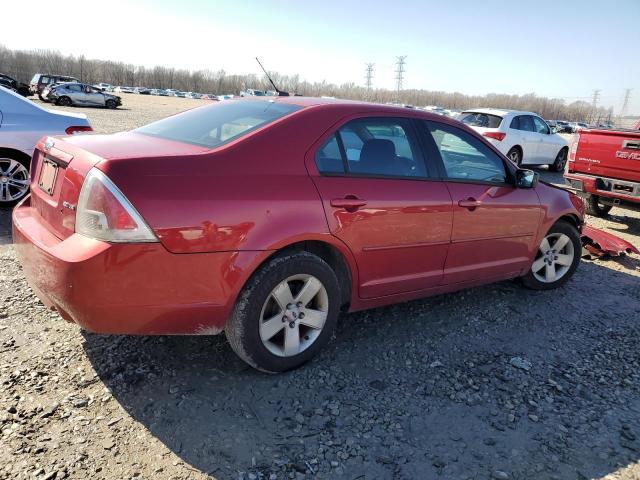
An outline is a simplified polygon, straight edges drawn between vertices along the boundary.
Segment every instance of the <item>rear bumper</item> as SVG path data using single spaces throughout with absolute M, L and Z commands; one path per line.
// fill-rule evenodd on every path
M 565 179 L 569 186 L 578 192 L 581 192 L 615 199 L 624 200 L 636 203 L 640 203 L 640 183 L 636 182 L 578 173 L 565 173 Z
M 91 332 L 115 334 L 213 334 L 222 331 L 243 281 L 238 264 L 249 259 L 251 252 L 228 252 L 193 254 L 171 254 L 160 243 L 144 244 L 111 244 L 74 234 L 62 241 L 49 231 L 27 198 L 13 210 L 13 237 L 18 257 L 28 282 L 45 305 L 58 311 L 65 320 L 72 322 Z

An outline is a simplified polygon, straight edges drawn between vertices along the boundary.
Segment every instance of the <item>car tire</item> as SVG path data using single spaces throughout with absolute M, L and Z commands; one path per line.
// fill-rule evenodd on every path
M 612 208 L 612 205 L 607 205 L 601 204 L 599 200 L 599 196 L 594 195 L 590 195 L 585 198 L 585 209 L 587 213 L 593 216 L 602 217 L 606 217 L 609 213 Z
M 582 246 L 579 231 L 575 226 L 563 220 L 559 220 L 551 228 L 544 237 L 528 272 L 522 279 L 523 284 L 528 288 L 536 290 L 549 290 L 562 286 L 571 278 L 578 266 L 582 253 Z
M 29 190 L 29 176 L 30 158 L 26 155 L 18 155 L 14 153 L 6 153 L 0 150 L 0 209 L 12 208 L 28 194 Z M 26 182 L 26 188 L 23 189 L 15 186 L 15 181 Z M 4 175 L 11 171 L 11 175 Z M 4 178 L 8 178 L 5 182 Z
M 115 109 L 117 108 L 117 104 L 115 100 L 110 99 L 108 100 L 107 100 L 105 104 L 107 108 L 111 109 Z
M 523 154 L 522 150 L 518 147 L 513 147 L 508 151 L 507 156 L 512 162 L 518 166 L 521 166 L 522 162 Z
M 46 102 L 48 102 L 48 100 L 47 100 L 43 97 L 41 93 L 38 93 L 38 97 L 41 101 Z
M 65 106 L 67 107 L 72 105 L 72 102 L 70 98 L 66 96 L 62 96 L 57 100 L 56 104 L 60 106 Z
M 317 256 L 307 252 L 295 252 L 281 255 L 270 260 L 251 277 L 240 294 L 225 329 L 226 336 L 234 352 L 243 360 L 254 368 L 269 373 L 283 372 L 297 367 L 308 361 L 320 351 L 333 336 L 340 308 L 340 289 L 336 274 L 326 262 Z M 318 287 L 317 293 L 308 300 L 305 295 L 310 295 Z M 315 324 L 314 329 L 306 324 Z M 290 302 L 284 305 L 288 298 Z
M 568 150 L 566 147 L 563 147 L 558 153 L 554 162 L 551 166 L 550 169 L 556 172 L 560 172 L 564 171 L 567 160 Z

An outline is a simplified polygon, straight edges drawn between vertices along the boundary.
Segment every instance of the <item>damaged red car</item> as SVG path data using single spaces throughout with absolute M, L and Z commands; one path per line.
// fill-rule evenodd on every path
M 297 367 L 315 355 L 332 337 L 339 312 L 367 309 L 516 277 L 528 288 L 551 289 L 563 285 L 573 274 L 580 260 L 583 204 L 577 196 L 538 181 L 537 173 L 517 168 L 483 138 L 459 122 L 417 110 L 327 99 L 294 97 L 272 98 L 227 101 L 198 108 L 125 133 L 44 139 L 38 144 L 32 163 L 32 193 L 13 212 L 14 241 L 28 281 L 44 303 L 88 331 L 115 334 L 225 334 L 238 356 L 262 371 L 277 372 Z

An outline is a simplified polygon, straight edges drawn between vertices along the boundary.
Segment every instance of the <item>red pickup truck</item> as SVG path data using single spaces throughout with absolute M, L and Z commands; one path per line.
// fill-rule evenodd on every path
M 584 129 L 575 134 L 569 153 L 565 178 L 568 185 L 584 198 L 587 213 L 598 216 L 605 216 L 613 206 L 640 206 L 640 130 L 614 130 Z

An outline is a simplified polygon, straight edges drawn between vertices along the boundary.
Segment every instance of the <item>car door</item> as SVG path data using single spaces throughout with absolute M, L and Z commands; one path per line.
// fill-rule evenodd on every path
M 534 189 L 515 188 L 512 171 L 506 166 L 502 158 L 481 140 L 457 127 L 439 122 L 424 122 L 424 130 L 440 154 L 441 172 L 453 200 L 453 223 L 451 243 L 444 268 L 444 283 L 451 284 L 480 280 L 493 280 L 515 276 L 528 267 L 535 247 L 534 243 L 542 214 L 541 204 Z
M 559 149 L 556 142 L 553 141 L 553 136 L 551 135 L 551 131 L 547 123 L 539 117 L 533 116 L 534 125 L 536 129 L 538 143 L 537 162 L 541 164 L 549 164 L 554 162 Z
M 96 88 L 91 86 L 86 86 L 85 89 L 86 97 L 86 101 L 87 105 L 94 106 L 105 106 L 105 96 L 103 92 Z
M 535 124 L 531 115 L 520 115 L 516 117 L 517 119 L 518 128 L 523 140 L 523 156 L 522 163 L 529 164 L 536 164 L 538 161 L 538 149 L 539 139 L 535 129 Z
M 75 84 L 71 84 L 66 86 L 66 90 L 73 103 L 77 105 L 86 105 L 85 94 L 81 85 Z
M 312 150 L 307 165 L 321 197 L 331 233 L 344 242 L 352 252 L 357 263 L 359 280 L 358 293 L 361 298 L 372 298 L 426 289 L 442 283 L 444 264 L 449 246 L 452 221 L 452 203 L 446 184 L 430 178 L 431 170 L 425 162 L 425 156 L 417 137 L 413 122 L 407 118 L 393 118 L 382 116 L 372 116 L 364 118 L 354 118 L 324 136 Z

